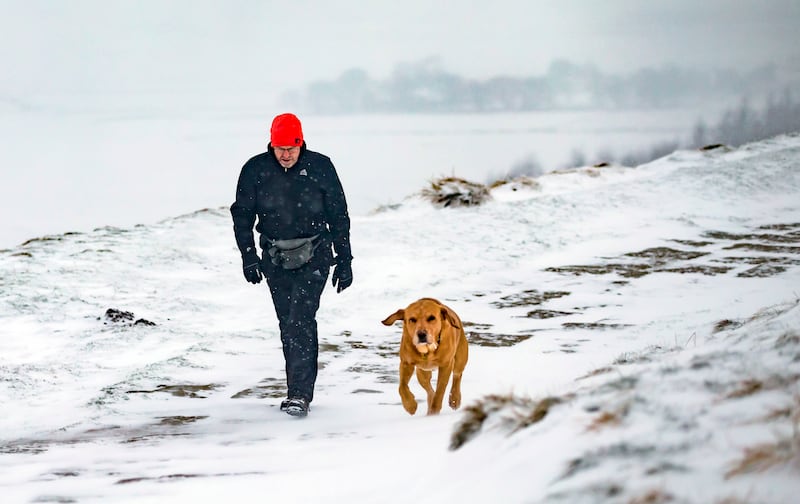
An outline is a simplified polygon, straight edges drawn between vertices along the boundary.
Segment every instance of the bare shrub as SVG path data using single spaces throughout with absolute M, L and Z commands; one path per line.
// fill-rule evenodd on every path
M 421 196 L 435 205 L 441 207 L 460 207 L 479 206 L 492 198 L 488 189 L 485 185 L 473 182 L 457 177 L 446 177 L 429 182 L 430 186 L 421 191 Z

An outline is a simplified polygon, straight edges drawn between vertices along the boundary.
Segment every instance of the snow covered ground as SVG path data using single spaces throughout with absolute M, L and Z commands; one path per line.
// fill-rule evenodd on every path
M 319 314 L 321 369 L 310 417 L 295 420 L 277 409 L 285 391 L 277 323 L 264 285 L 252 286 L 244 281 L 227 209 L 214 207 L 146 226 L 44 236 L 0 252 L 0 490 L 4 503 L 51 502 L 587 502 L 788 503 L 800 492 L 800 135 L 789 135 L 733 149 L 678 152 L 642 167 L 589 168 L 541 176 L 536 188 L 511 183 L 492 190 L 493 200 L 481 207 L 437 209 L 413 194 L 391 209 L 353 218 L 354 286 L 340 294 L 326 289 Z M 463 407 L 434 417 L 406 414 L 397 393 L 399 327 L 382 327 L 383 318 L 421 296 L 439 297 L 460 314 L 468 333 L 471 355 L 463 379 Z M 421 387 L 412 379 L 412 390 L 424 401 Z M 129 312 L 111 318 L 107 309 Z

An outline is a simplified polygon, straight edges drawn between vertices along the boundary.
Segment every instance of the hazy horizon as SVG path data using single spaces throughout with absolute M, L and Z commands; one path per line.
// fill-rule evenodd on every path
M 712 0 L 698 4 L 687 0 L 642 3 L 631 0 L 617 0 L 600 4 L 584 0 L 562 3 L 542 1 L 499 0 L 491 3 L 463 2 L 459 8 L 415 0 L 366 4 L 350 0 L 335 3 L 301 0 L 288 4 L 272 1 L 241 0 L 227 3 L 180 0 L 170 2 L 77 0 L 69 3 L 0 0 L 5 14 L 0 22 L 0 58 L 11 71 L 0 84 L 0 93 L 8 95 L 43 92 L 157 91 L 161 90 L 228 93 L 255 91 L 275 94 L 320 79 L 331 79 L 351 68 L 362 68 L 377 78 L 387 76 L 397 65 L 431 57 L 440 58 L 446 70 L 474 79 L 497 75 L 520 76 L 542 73 L 554 61 L 563 59 L 580 64 L 592 64 L 607 72 L 624 72 L 635 68 L 668 65 L 745 69 L 771 63 L 800 72 L 800 52 L 796 45 L 796 27 L 800 25 L 800 2 L 785 0 L 767 2 Z

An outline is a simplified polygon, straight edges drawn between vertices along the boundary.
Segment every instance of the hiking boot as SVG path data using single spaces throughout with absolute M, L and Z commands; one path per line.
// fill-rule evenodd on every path
M 291 398 L 286 401 L 287 403 L 285 410 L 287 414 L 297 417 L 303 417 L 307 416 L 309 410 L 309 406 L 307 401 L 303 398 Z
M 287 407 L 289 403 L 289 399 L 287 398 L 283 400 L 282 400 L 280 404 L 280 411 L 286 411 Z

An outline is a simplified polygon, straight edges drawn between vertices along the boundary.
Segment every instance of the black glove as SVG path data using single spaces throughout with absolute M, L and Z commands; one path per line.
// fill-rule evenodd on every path
M 332 285 L 337 288 L 337 293 L 339 293 L 347 288 L 352 284 L 353 276 L 351 265 L 351 260 L 345 260 L 337 261 L 337 264 L 334 269 L 332 276 Z
M 252 284 L 259 284 L 262 280 L 262 274 L 260 268 L 260 262 L 256 252 L 249 250 L 243 257 L 243 271 L 245 279 Z

